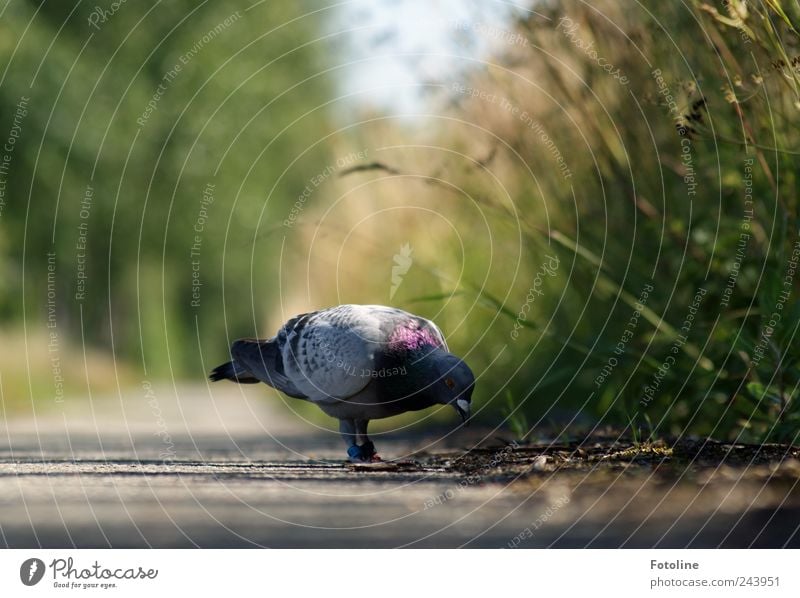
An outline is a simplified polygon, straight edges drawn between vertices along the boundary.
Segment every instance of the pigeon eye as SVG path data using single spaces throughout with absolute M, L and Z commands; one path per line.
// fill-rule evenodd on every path
M 445 383 L 448 387 L 448 388 L 452 389 L 455 387 L 455 383 L 453 379 L 448 377 L 448 378 L 445 379 Z

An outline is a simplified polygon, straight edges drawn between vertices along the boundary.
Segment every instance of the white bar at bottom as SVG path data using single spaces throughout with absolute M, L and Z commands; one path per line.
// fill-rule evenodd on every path
M 515 550 L 163 550 L 12 550 L 0 551 L 0 596 L 167 596 L 188 595 L 232 597 L 242 595 L 284 596 L 289 595 L 349 598 L 374 595 L 383 598 L 446 596 L 626 596 L 635 595 L 670 596 L 757 596 L 769 597 L 800 596 L 796 550 Z

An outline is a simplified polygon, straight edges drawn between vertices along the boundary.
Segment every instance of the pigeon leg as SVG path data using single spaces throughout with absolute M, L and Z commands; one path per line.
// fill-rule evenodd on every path
M 361 448 L 357 444 L 356 425 L 355 420 L 349 419 L 341 419 L 339 429 L 342 437 L 347 445 L 347 452 L 350 462 L 362 462 L 366 460 L 362 454 Z
M 370 420 L 355 420 L 355 427 L 361 453 L 363 459 L 369 461 L 381 461 L 381 458 L 376 454 L 374 445 L 367 435 L 367 428 Z

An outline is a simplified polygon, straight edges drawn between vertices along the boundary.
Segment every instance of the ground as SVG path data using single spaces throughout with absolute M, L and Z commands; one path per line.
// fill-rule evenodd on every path
M 452 432 L 442 429 L 419 432 L 417 426 L 375 436 L 375 444 L 391 464 L 357 467 L 343 462 L 343 445 L 338 436 L 276 406 L 271 392 L 228 387 L 136 389 L 116 398 L 92 401 L 72 399 L 30 415 L 7 416 L 5 430 L 0 429 L 0 544 L 12 547 L 521 547 L 800 547 L 800 450 L 792 447 L 728 445 L 692 439 L 673 439 L 641 446 L 612 437 L 596 437 L 581 443 L 510 444 L 485 426 Z

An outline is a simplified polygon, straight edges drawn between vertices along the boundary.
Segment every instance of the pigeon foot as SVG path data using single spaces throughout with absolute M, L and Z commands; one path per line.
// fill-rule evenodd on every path
M 380 457 L 378 457 L 376 453 L 374 444 L 369 439 L 366 442 L 359 446 L 361 453 L 362 457 L 367 461 L 381 461 Z
M 378 463 L 383 462 L 382 458 L 375 452 L 374 444 L 369 440 L 361 445 L 353 445 L 348 448 L 347 452 L 350 463 Z

